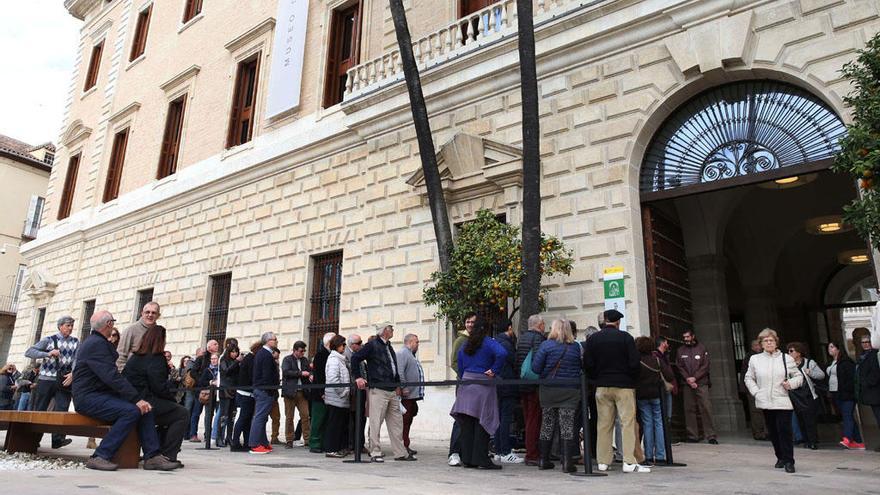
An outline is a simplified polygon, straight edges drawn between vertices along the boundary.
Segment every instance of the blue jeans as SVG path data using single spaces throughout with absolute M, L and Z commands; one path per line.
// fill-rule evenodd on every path
M 500 420 L 499 427 L 494 436 L 495 447 L 495 451 L 497 455 L 505 456 L 511 453 L 512 443 L 510 435 L 510 427 L 513 416 L 513 410 L 515 405 L 518 401 L 518 397 L 499 397 L 498 403 L 499 405 L 499 418 Z
M 138 407 L 131 403 L 109 394 L 93 393 L 78 397 L 74 402 L 76 411 L 81 414 L 105 421 L 114 423 L 95 451 L 94 456 L 111 461 L 131 430 L 137 426 L 138 433 L 145 459 L 152 458 L 159 453 L 160 446 L 153 414 L 152 412 L 142 415 Z
M 791 414 L 791 425 L 793 441 L 796 443 L 803 442 L 804 440 L 804 436 L 801 431 L 799 423 L 796 414 Z
M 189 437 L 197 436 L 198 431 L 198 422 L 202 412 L 202 409 L 206 407 L 197 400 L 195 400 L 192 410 L 190 421 L 190 426 Z
M 25 392 L 20 395 L 19 401 L 16 408 L 19 411 L 24 411 L 28 410 L 29 402 L 31 394 L 30 392 Z
M 233 434 L 232 445 L 236 447 L 245 446 L 249 445 L 249 440 L 250 430 L 254 413 L 255 405 L 254 397 L 236 394 L 236 405 L 239 409 L 238 417 L 234 425 Z M 243 435 L 243 441 L 239 441 Z
M 276 399 L 264 390 L 253 390 L 255 405 L 255 410 L 250 430 L 248 446 L 254 448 L 261 445 L 265 446 L 269 446 L 269 440 L 266 434 L 266 425 L 273 403 Z
M 665 443 L 663 428 L 663 422 L 660 398 L 656 399 L 638 400 L 637 405 L 641 417 L 643 433 L 645 455 L 646 459 L 653 459 L 657 462 L 666 460 Z
M 834 400 L 835 404 L 840 411 L 842 416 L 843 430 L 843 437 L 847 438 L 857 443 L 862 443 L 862 438 L 858 427 L 855 422 L 854 417 L 855 401 L 851 400 L 842 400 L 835 398 Z

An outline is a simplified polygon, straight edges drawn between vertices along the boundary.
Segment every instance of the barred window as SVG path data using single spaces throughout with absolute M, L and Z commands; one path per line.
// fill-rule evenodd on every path
M 45 321 L 46 312 L 46 308 L 44 307 L 42 308 L 38 308 L 35 320 L 35 331 L 34 344 L 38 343 L 42 337 L 42 332 Z
M 81 340 L 84 340 L 90 333 L 92 328 L 90 321 L 91 317 L 94 315 L 96 303 L 96 300 L 92 299 L 83 302 L 83 314 L 82 321 Z
M 231 273 L 226 273 L 210 276 L 210 292 L 207 329 L 206 341 L 212 340 L 216 340 L 221 343 L 225 342 L 227 326 L 230 294 L 231 288 Z
M 148 288 L 137 291 L 137 301 L 135 306 L 134 311 L 133 321 L 137 321 L 140 317 L 144 306 L 149 302 L 153 301 L 154 295 L 154 288 Z
M 310 355 L 314 354 L 322 343 L 323 336 L 329 332 L 338 333 L 339 325 L 339 308 L 341 292 L 342 262 L 342 251 L 313 257 L 314 273 L 312 291 L 310 299 L 311 307 L 308 348 Z

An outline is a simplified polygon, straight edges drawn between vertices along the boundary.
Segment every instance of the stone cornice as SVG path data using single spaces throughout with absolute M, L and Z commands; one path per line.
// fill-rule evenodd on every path
M 65 0 L 64 6 L 72 16 L 79 20 L 85 20 L 86 14 L 91 10 L 100 5 L 101 0 Z
M 274 17 L 269 17 L 250 29 L 225 44 L 224 47 L 231 52 L 235 52 L 247 45 L 249 43 L 257 39 L 264 34 L 269 32 L 274 28 L 276 21 Z
M 201 68 L 200 66 L 194 64 L 173 76 L 168 80 L 159 85 L 160 89 L 166 92 L 173 89 L 183 82 L 195 76 L 200 72 Z
M 114 124 L 124 119 L 130 115 L 138 111 L 141 106 L 141 103 L 135 101 L 129 104 L 115 113 L 109 117 L 108 121 L 112 124 Z

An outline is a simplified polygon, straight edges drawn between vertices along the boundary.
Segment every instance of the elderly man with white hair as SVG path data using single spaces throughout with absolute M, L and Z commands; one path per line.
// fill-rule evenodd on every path
M 72 371 L 80 341 L 72 335 L 75 320 L 69 316 L 63 316 L 57 320 L 58 332 L 44 337 L 25 352 L 25 356 L 32 359 L 43 359 L 36 384 L 32 389 L 34 396 L 32 409 L 38 411 L 47 411 L 50 403 L 54 399 L 54 411 L 68 411 L 71 400 Z M 63 434 L 52 434 L 52 448 L 56 449 L 72 443 Z
M 324 431 L 326 427 L 327 411 L 324 399 L 325 390 L 322 388 L 314 388 L 311 390 L 310 403 L 311 407 L 310 412 L 311 425 L 309 442 L 308 446 L 311 453 L 324 453 L 323 449 Z M 327 332 L 322 339 L 322 344 L 317 351 L 313 359 L 312 365 L 313 377 L 314 377 L 313 384 L 326 384 L 326 367 L 327 361 L 330 355 L 329 342 L 337 335 L 333 332 Z
M 266 454 L 273 451 L 266 433 L 266 425 L 273 403 L 277 403 L 278 393 L 277 386 L 279 385 L 280 377 L 278 365 L 273 356 L 273 352 L 277 346 L 277 338 L 273 332 L 267 332 L 261 335 L 262 347 L 255 353 L 253 365 L 253 397 L 255 401 L 255 410 L 248 438 L 249 445 L 251 454 Z
M 361 363 L 366 361 L 368 374 L 371 385 L 368 395 L 370 455 L 373 462 L 383 462 L 384 458 L 380 443 L 380 430 L 382 422 L 385 422 L 396 461 L 413 461 L 417 460 L 407 450 L 403 442 L 403 419 L 400 409 L 400 378 L 396 355 L 390 343 L 394 330 L 391 323 L 383 323 L 376 326 L 377 337 L 363 346 L 360 351 L 353 354 L 351 366 L 358 388 L 362 390 L 369 384 L 361 371 Z

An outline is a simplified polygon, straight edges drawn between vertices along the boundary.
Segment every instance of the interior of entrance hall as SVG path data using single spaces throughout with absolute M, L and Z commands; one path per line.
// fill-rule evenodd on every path
M 841 220 L 843 206 L 855 199 L 858 189 L 848 176 L 829 171 L 837 140 L 845 129 L 832 109 L 800 88 L 762 81 L 733 83 L 702 93 L 676 110 L 653 138 L 643 165 L 641 191 L 651 333 L 679 340 L 684 329 L 692 329 L 711 354 L 711 395 L 716 427 L 723 431 L 744 431 L 748 415 L 739 386 L 741 360 L 749 355 L 750 342 L 767 326 L 778 331 L 783 342 L 805 342 L 812 358 L 826 365 L 825 347 L 829 341 L 841 343 L 857 323 L 853 317 L 876 297 L 877 282 L 866 243 Z

